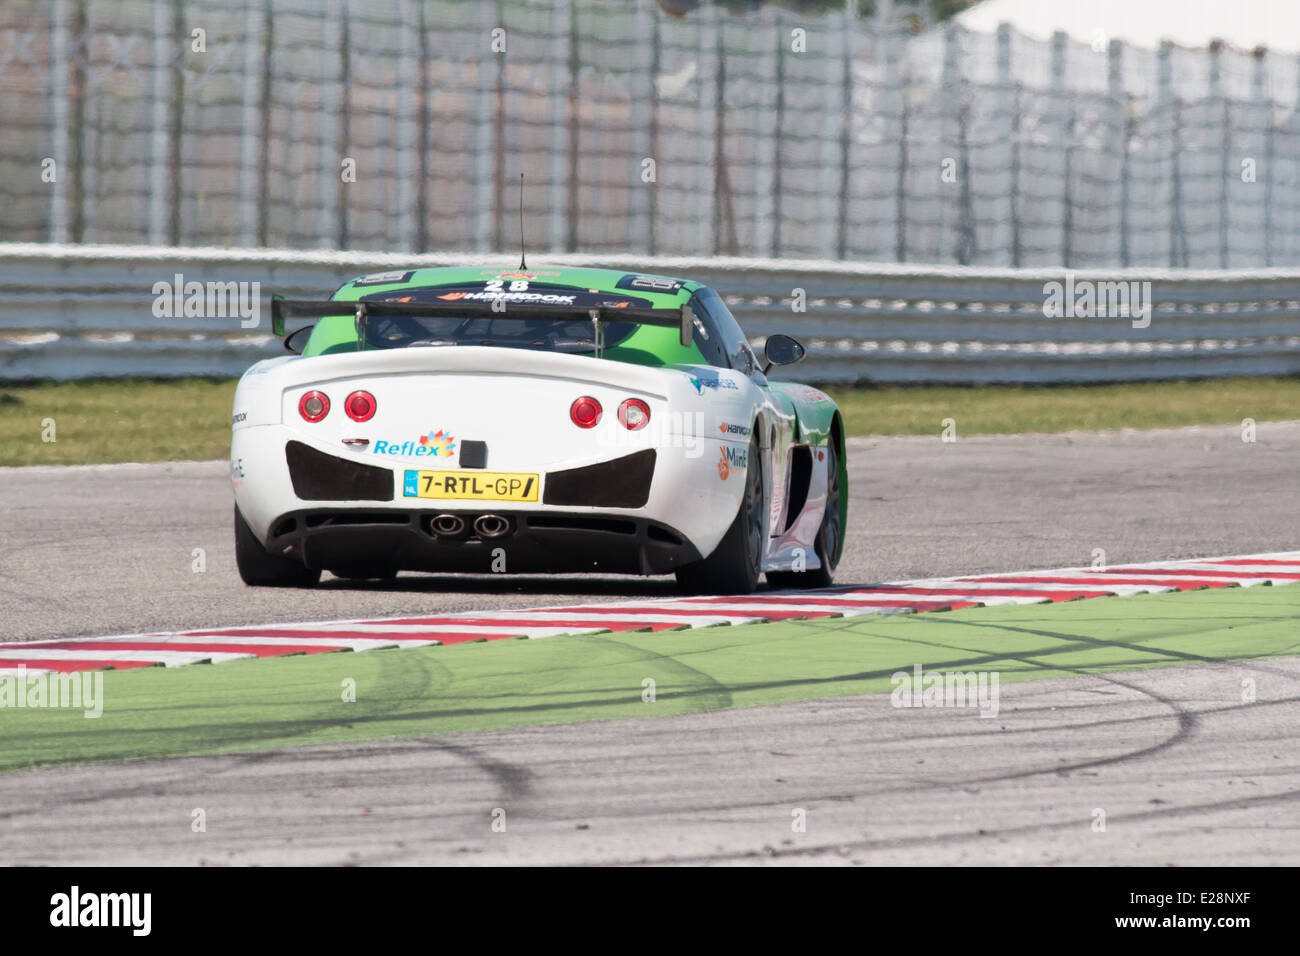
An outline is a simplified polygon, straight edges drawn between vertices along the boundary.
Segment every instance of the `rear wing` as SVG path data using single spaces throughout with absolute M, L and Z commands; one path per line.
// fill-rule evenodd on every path
M 499 300 L 488 302 L 440 301 L 422 302 L 309 300 L 287 299 L 272 295 L 272 334 L 285 339 L 285 321 L 291 319 L 316 319 L 334 316 L 354 316 L 359 349 L 364 350 L 366 324 L 369 317 L 401 315 L 419 317 L 453 316 L 503 320 L 572 319 L 579 318 L 591 321 L 598 356 L 603 346 L 602 322 L 624 322 L 678 329 L 680 345 L 688 348 L 693 342 L 694 315 L 689 303 L 677 308 L 648 308 L 608 306 L 587 307 L 540 304 L 507 304 Z

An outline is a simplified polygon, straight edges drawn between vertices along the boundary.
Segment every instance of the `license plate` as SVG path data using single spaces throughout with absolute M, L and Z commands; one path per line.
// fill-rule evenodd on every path
M 487 472 L 405 470 L 403 496 L 410 497 L 440 499 L 531 502 L 538 500 L 539 478 L 538 474 Z

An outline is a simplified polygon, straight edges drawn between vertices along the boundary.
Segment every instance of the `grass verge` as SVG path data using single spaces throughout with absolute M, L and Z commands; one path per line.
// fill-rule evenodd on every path
M 233 380 L 183 379 L 163 381 L 122 379 L 66 383 L 0 385 L 0 465 L 56 465 L 224 459 L 230 454 L 231 413 L 235 384 Z M 53 419 L 53 441 L 49 441 L 48 422 Z
M 891 674 L 919 663 L 927 670 L 997 671 L 1002 682 L 1139 668 L 1300 654 L 1300 588 L 1299 584 L 964 610 L 950 613 L 826 619 L 673 632 L 627 633 L 238 661 L 173 669 L 149 668 L 105 672 L 103 716 L 88 720 L 80 710 L 0 708 L 0 771 L 65 764 L 190 755 L 277 746 L 352 741 L 615 718 L 659 716 L 889 691 Z M 655 682 L 655 702 L 642 701 L 647 677 Z M 355 702 L 343 701 L 347 681 L 355 682 Z
M 938 435 L 944 418 L 954 418 L 960 435 L 1028 433 L 1240 423 L 1246 417 L 1259 422 L 1300 419 L 1300 378 L 1244 378 L 1238 379 L 1064 387 L 946 387 L 914 386 L 829 389 L 843 411 L 849 435 Z M 233 380 L 182 379 L 165 381 L 129 380 L 0 385 L 0 465 L 72 464 L 224 459 L 229 453 L 231 408 L 235 384 Z M 54 419 L 54 442 L 47 441 L 47 419 Z
M 1282 378 L 1247 378 L 1076 386 L 887 387 L 828 390 L 842 410 L 849 435 L 939 435 L 944 418 L 954 418 L 959 435 L 1031 433 L 1052 433 L 1077 430 L 1144 429 L 1198 425 L 1239 424 L 1247 417 L 1259 422 L 1300 419 L 1300 377 Z

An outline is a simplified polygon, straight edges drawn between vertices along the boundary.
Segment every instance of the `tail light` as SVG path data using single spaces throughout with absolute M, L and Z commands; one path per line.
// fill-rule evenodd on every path
M 351 393 L 345 401 L 345 411 L 349 418 L 357 422 L 365 422 L 371 419 L 377 410 L 376 399 L 368 392 L 362 390 Z
M 314 423 L 320 421 L 327 416 L 331 405 L 328 398 L 324 393 L 317 391 L 310 391 L 301 396 L 298 407 L 301 417 L 307 421 Z
M 599 422 L 602 415 L 602 407 L 596 399 L 585 395 L 575 400 L 571 406 L 570 415 L 572 422 L 580 428 L 592 428 Z
M 618 409 L 618 418 L 620 423 L 630 431 L 640 430 L 646 426 L 650 419 L 650 410 L 646 402 L 639 399 L 627 399 L 621 403 Z

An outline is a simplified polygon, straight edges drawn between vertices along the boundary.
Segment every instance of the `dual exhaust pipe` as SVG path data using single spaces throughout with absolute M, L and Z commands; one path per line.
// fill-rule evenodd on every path
M 472 528 L 475 534 L 482 539 L 495 539 L 507 534 L 513 529 L 509 518 L 493 514 L 483 514 L 473 519 Z M 437 537 L 457 538 L 464 537 L 471 526 L 463 516 L 452 514 L 439 514 L 430 521 L 430 528 Z

